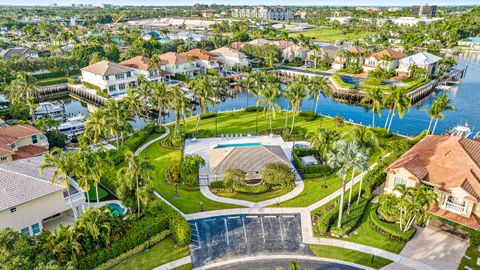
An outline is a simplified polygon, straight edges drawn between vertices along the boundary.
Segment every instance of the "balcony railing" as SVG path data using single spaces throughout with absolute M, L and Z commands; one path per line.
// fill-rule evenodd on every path
M 452 212 L 460 214 L 464 214 L 466 210 L 466 206 L 464 205 L 460 205 L 453 203 L 449 202 L 445 202 L 444 205 L 444 209 L 445 209 Z
M 70 197 L 72 202 L 73 203 L 85 200 L 85 196 L 83 192 L 79 192 L 79 193 L 72 194 L 69 196 L 65 196 L 64 199 L 65 203 L 69 205 L 70 203 Z

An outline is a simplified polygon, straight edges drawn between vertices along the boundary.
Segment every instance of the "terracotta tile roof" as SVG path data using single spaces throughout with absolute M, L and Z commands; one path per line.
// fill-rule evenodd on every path
M 352 47 L 347 50 L 353 53 L 362 53 L 366 51 L 363 47 L 355 46 L 356 47 Z
M 133 71 L 133 69 L 129 67 L 105 60 L 101 61 L 83 68 L 80 70 L 96 74 L 102 76 L 114 75 L 116 74 L 125 73 L 129 71 Z
M 183 53 L 183 55 L 187 56 L 191 55 L 194 59 L 198 59 L 208 61 L 215 60 L 218 56 L 218 54 L 212 53 L 202 49 L 194 49 L 187 52 Z
M 389 48 L 378 52 L 373 53 L 368 57 L 373 57 L 377 59 L 378 60 L 382 60 L 382 57 L 386 55 L 390 57 L 392 59 L 400 59 L 406 57 L 406 55 Z
M 172 52 L 168 52 L 159 56 L 161 61 L 168 64 L 173 65 L 183 64 L 189 62 L 186 55 L 181 53 Z
M 28 124 L 20 124 L 16 125 L 2 128 L 0 128 L 0 138 L 11 138 L 16 139 L 33 135 L 41 133 L 41 131 L 36 128 L 32 125 Z
M 28 146 L 19 147 L 17 153 L 16 151 L 13 155 L 13 160 L 28 158 L 36 156 L 43 154 L 48 153 L 48 148 L 40 146 L 32 145 L 26 145 Z
M 125 66 L 141 70 L 146 71 L 150 70 L 149 69 L 149 58 L 142 56 L 137 56 L 121 62 L 118 64 Z
M 234 42 L 229 46 L 233 49 L 239 50 L 240 49 L 247 43 L 244 42 Z
M 468 218 L 440 208 L 436 206 L 430 210 L 431 213 L 437 216 L 443 217 L 444 218 L 464 225 L 477 230 L 480 230 L 480 222 L 479 217 L 472 213 Z
M 444 190 L 448 190 L 454 188 L 461 188 L 477 201 L 480 201 L 480 142 L 474 141 L 463 137 L 453 136 L 444 136 L 428 135 L 398 159 L 385 170 L 391 173 L 394 169 L 403 168 L 412 174 L 412 180 L 419 181 L 425 181 L 433 184 Z

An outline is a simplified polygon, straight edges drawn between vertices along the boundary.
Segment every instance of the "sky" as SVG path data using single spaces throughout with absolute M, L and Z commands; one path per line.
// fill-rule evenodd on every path
M 1 0 L 0 5 L 47 5 L 52 3 L 56 3 L 59 5 L 70 5 L 74 3 L 90 4 L 97 5 L 101 3 L 107 3 L 117 5 L 133 5 L 156 6 L 187 5 L 191 5 L 195 3 L 204 3 L 208 4 L 212 3 L 230 5 L 257 5 L 261 4 L 270 5 L 294 5 L 298 6 L 305 5 L 314 5 L 319 6 L 324 5 L 347 6 L 406 6 L 416 4 L 420 4 L 426 2 L 425 0 L 361 0 L 339 0 L 335 1 L 327 0 L 298 0 L 294 1 L 282 0 L 219 0 L 215 1 L 207 0 L 203 1 L 199 0 L 182 0 L 178 1 L 166 0 L 91 0 L 8 0 Z M 429 3 L 433 5 L 480 5 L 480 0 L 439 0 Z

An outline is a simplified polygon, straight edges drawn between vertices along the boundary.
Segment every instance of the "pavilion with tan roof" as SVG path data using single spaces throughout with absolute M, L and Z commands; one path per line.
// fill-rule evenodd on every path
M 428 135 L 387 168 L 387 179 L 384 187 L 385 192 L 394 192 L 395 187 L 401 183 L 409 187 L 417 187 L 425 184 L 435 190 L 438 195 L 438 204 L 431 209 L 432 214 L 445 218 L 475 229 L 480 230 L 480 142 L 461 137 Z

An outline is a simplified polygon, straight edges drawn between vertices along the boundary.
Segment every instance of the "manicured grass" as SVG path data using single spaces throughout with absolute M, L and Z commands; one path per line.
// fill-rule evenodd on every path
M 240 208 L 241 206 L 220 203 L 218 202 L 212 201 L 203 196 L 200 191 L 188 191 L 178 188 L 179 197 L 174 197 L 175 193 L 175 186 L 168 184 L 165 180 L 165 172 L 172 166 L 179 163 L 181 158 L 181 151 L 178 149 L 168 149 L 160 146 L 160 142 L 156 142 L 148 147 L 141 153 L 141 157 L 148 158 L 149 160 L 155 168 L 152 172 L 152 176 L 154 183 L 154 189 L 163 197 L 185 213 L 195 213 L 200 211 L 200 202 L 203 201 L 203 209 L 207 211 L 210 210 L 214 210 L 232 208 Z
M 176 246 L 175 241 L 170 238 L 166 238 L 166 239 L 157 244 L 147 251 L 142 252 L 133 257 L 130 258 L 118 265 L 112 268 L 112 270 L 145 270 L 152 269 L 156 267 L 164 264 L 184 257 L 189 255 L 188 246 L 182 247 Z
M 466 256 L 470 257 L 470 259 L 463 257 L 458 268 L 458 270 L 462 270 L 466 269 L 466 266 L 470 267 L 472 269 L 480 269 L 480 268 L 477 264 L 477 261 L 480 257 L 480 252 L 475 248 L 471 246 L 469 246 L 466 251 L 465 257 Z
M 334 42 L 338 40 L 349 40 L 363 38 L 369 35 L 364 32 L 360 32 L 356 33 L 352 32 L 342 33 L 342 30 L 338 29 L 328 28 L 324 28 L 320 29 L 311 30 L 303 32 L 294 33 L 289 36 L 294 37 L 298 37 L 302 34 L 307 37 L 313 38 L 313 39 L 321 41 Z
M 293 189 L 279 189 L 259 194 L 247 194 L 236 192 L 223 192 L 215 193 L 216 195 L 228 198 L 230 198 L 249 201 L 254 202 L 258 202 L 267 200 L 284 195 L 291 191 Z
M 352 250 L 337 247 L 318 245 L 309 245 L 317 257 L 330 258 L 359 264 L 377 269 L 379 269 L 393 262 L 384 258 L 375 256 L 372 264 L 372 255 Z
M 192 270 L 192 264 L 190 263 L 188 264 L 174 268 L 173 270 Z
M 90 199 L 91 202 L 96 202 L 97 197 L 96 196 L 96 190 L 94 185 L 91 185 L 91 187 L 88 192 L 87 194 Z M 99 197 L 100 202 L 110 194 L 105 190 L 99 186 L 98 189 Z

